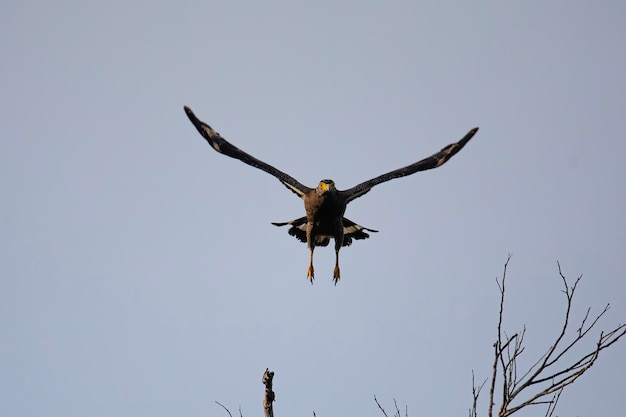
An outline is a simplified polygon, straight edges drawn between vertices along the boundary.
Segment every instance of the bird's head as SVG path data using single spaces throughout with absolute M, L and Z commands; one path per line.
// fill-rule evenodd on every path
M 317 189 L 320 194 L 322 194 L 329 191 L 333 191 L 336 190 L 334 181 L 333 181 L 329 179 L 324 179 L 319 182 Z

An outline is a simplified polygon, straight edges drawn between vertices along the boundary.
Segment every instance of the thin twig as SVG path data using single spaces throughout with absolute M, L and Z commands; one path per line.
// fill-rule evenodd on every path
M 227 409 L 224 405 L 217 401 L 214 402 L 216 403 L 226 410 L 226 412 L 230 415 L 228 416 L 232 417 L 232 415 L 228 408 Z
M 378 401 L 375 395 L 374 398 L 374 399 L 378 407 L 381 411 L 385 417 L 388 417 L 387 414 L 384 409 Z
M 469 417 L 477 417 L 477 409 L 478 399 L 483 388 L 488 379 L 485 379 L 480 386 L 477 387 L 475 383 L 475 375 L 473 369 L 472 372 L 472 396 L 473 398 L 472 407 L 469 411 Z

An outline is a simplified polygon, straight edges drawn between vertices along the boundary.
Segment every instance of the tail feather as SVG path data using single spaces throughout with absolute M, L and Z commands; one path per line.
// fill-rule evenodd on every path
M 359 225 L 352 221 L 344 217 L 343 219 L 344 231 L 344 239 L 343 246 L 350 246 L 352 243 L 352 239 L 360 240 L 369 238 L 369 234 L 364 231 L 377 233 L 379 231 Z M 288 232 L 288 234 L 295 237 L 300 241 L 306 243 L 306 228 L 307 220 L 305 216 L 300 218 L 286 222 L 272 222 L 273 225 L 280 227 L 290 225 L 291 227 Z M 326 246 L 329 244 L 331 236 L 321 235 L 317 237 L 316 246 Z

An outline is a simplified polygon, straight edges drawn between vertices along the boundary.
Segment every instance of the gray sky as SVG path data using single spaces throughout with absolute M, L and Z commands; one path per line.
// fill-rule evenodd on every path
M 570 281 L 583 274 L 575 317 L 579 321 L 588 305 L 598 312 L 608 301 L 613 306 L 600 327 L 609 328 L 625 321 L 626 188 L 623 161 L 626 99 L 626 35 L 624 2 L 537 1 L 437 2 L 360 1 L 286 2 L 139 2 L 23 1 L 0 5 L 0 181 L 2 230 L 0 240 L 0 416 L 224 416 L 215 399 L 248 417 L 261 414 L 262 374 L 266 366 L 275 371 L 276 415 L 378 415 L 374 394 L 390 409 L 393 397 L 414 416 L 466 415 L 471 399 L 471 370 L 481 380 L 489 376 L 498 307 L 497 276 L 511 251 L 506 328 L 512 333 L 527 324 L 526 366 L 546 348 L 558 328 L 565 303 L 555 261 L 559 260 Z M 381 232 L 341 251 L 342 281 L 332 286 L 333 250 L 316 250 L 316 283 L 306 281 L 307 248 L 270 223 L 303 216 L 302 202 L 270 176 L 211 150 L 190 124 L 181 107 L 186 104 L 234 144 L 314 187 L 321 178 L 332 178 L 341 189 L 429 155 L 480 125 L 478 135 L 444 167 L 381 185 L 349 206 L 346 217 Z M 625 344 L 607 350 L 594 368 L 562 396 L 558 415 L 624 416 Z

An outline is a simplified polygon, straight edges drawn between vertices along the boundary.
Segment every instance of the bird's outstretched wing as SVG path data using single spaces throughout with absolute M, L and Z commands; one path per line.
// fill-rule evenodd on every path
M 252 156 L 233 145 L 220 136 L 221 135 L 205 123 L 198 119 L 189 107 L 184 106 L 185 112 L 198 131 L 217 152 L 239 160 L 249 165 L 262 170 L 270 174 L 278 179 L 288 188 L 301 197 L 313 189 L 305 186 L 287 174 L 260 160 Z
M 463 148 L 468 141 L 477 133 L 478 127 L 472 129 L 459 141 L 445 147 L 440 151 L 429 157 L 407 166 L 381 175 L 357 185 L 349 189 L 340 192 L 346 199 L 349 202 L 369 192 L 371 188 L 381 183 L 405 176 L 413 174 L 417 172 L 432 169 L 442 165 Z

